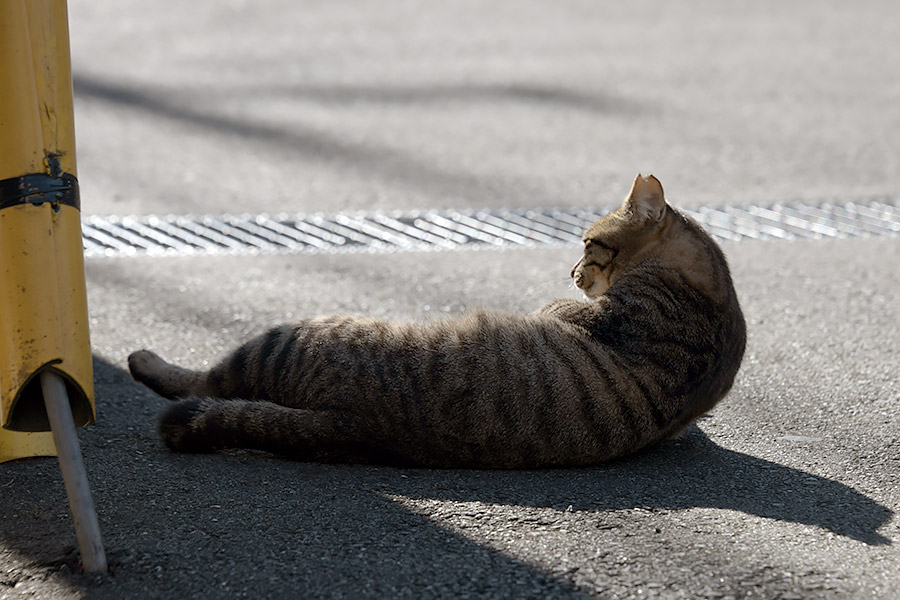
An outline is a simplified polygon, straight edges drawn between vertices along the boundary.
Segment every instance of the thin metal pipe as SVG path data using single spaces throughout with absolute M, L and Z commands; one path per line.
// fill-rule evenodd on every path
M 57 452 L 80 551 L 84 570 L 90 572 L 107 571 L 107 563 L 95 510 L 93 504 L 75 428 L 65 384 L 59 375 L 49 370 L 44 370 L 40 375 L 40 382 Z

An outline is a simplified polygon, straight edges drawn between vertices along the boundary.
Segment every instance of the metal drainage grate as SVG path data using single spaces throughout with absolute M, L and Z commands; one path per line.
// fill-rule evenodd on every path
M 457 211 L 456 210 L 385 213 L 352 213 L 332 215 L 268 215 L 84 217 L 82 223 L 86 256 L 252 254 L 451 249 L 461 246 L 529 246 L 579 243 L 584 230 L 605 213 L 586 210 L 523 210 Z M 838 238 L 860 236 L 900 235 L 900 207 L 880 198 L 858 203 L 807 205 L 775 205 L 770 207 L 706 208 L 686 211 L 719 240 Z

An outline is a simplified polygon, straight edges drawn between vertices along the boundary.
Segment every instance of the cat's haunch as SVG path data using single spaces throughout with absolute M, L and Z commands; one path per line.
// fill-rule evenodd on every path
M 745 351 L 745 324 L 723 253 L 701 227 L 666 203 L 659 180 L 638 175 L 623 206 L 598 221 L 584 235 L 584 253 L 571 272 L 576 285 L 586 293 L 587 301 L 558 300 L 529 315 L 475 312 L 453 322 L 400 324 L 347 316 L 317 318 L 275 328 L 243 345 L 206 373 L 172 366 L 150 351 L 138 351 L 128 358 L 133 377 L 174 402 L 162 411 L 159 430 L 165 443 L 174 451 L 207 452 L 225 448 L 252 448 L 280 453 L 299 460 L 393 464 L 430 467 L 519 468 L 591 465 L 631 453 L 670 438 L 721 400 L 731 387 Z

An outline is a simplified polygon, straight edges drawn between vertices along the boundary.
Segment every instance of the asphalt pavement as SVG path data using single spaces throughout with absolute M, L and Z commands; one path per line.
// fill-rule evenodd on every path
M 413 252 L 246 256 L 90 258 L 86 265 L 99 421 L 79 434 L 110 565 L 109 575 L 82 575 L 58 466 L 52 458 L 0 464 L 0 599 L 49 598 L 871 598 L 900 598 L 900 358 L 898 237 L 723 243 L 748 323 L 748 351 L 734 388 L 722 404 L 679 439 L 639 455 L 596 468 L 506 472 L 311 465 L 244 450 L 204 456 L 171 454 L 158 442 L 154 418 L 166 401 L 130 380 L 124 361 L 130 351 L 147 347 L 184 366 L 202 368 L 248 337 L 278 323 L 321 314 L 345 313 L 406 320 L 451 318 L 477 306 L 528 312 L 557 297 L 578 297 L 567 276 L 578 246 Z M 427 7 L 411 2 L 92 2 L 70 1 L 82 202 L 86 214 L 236 213 L 547 206 L 610 208 L 620 201 L 636 171 L 657 173 L 673 203 L 689 207 L 858 200 L 875 196 L 900 204 L 900 89 L 890 73 L 900 72 L 897 9 L 890 3 L 752 3 L 451 2 Z
M 900 181 L 898 88 L 900 12 L 890 0 L 857 3 L 766 0 L 738 5 L 705 0 L 611 2 L 590 0 L 417 3 L 406 0 L 378 2 L 210 1 L 72 0 L 70 10 L 80 178 L 86 214 L 320 211 L 485 207 L 587 206 L 621 197 L 621 186 L 639 171 L 657 173 L 671 198 L 690 205 L 814 201 L 896 194 Z
M 524 312 L 558 296 L 572 295 L 565 273 L 578 248 L 316 256 L 99 259 L 87 263 L 100 421 L 80 434 L 110 561 L 110 576 L 73 575 L 73 533 L 56 464 L 51 458 L 20 461 L 2 466 L 3 558 L 6 597 L 98 598 L 357 597 L 637 597 L 890 598 L 899 587 L 900 405 L 897 401 L 897 269 L 882 257 L 897 250 L 897 239 L 726 244 L 750 330 L 748 352 L 734 390 L 716 410 L 683 438 L 633 458 L 593 469 L 508 472 L 410 470 L 297 463 L 250 451 L 201 456 L 170 454 L 158 441 L 153 417 L 165 401 L 129 379 L 124 360 L 129 351 L 146 346 L 181 364 L 201 368 L 235 343 L 279 321 L 335 311 L 401 319 L 448 318 L 476 305 Z

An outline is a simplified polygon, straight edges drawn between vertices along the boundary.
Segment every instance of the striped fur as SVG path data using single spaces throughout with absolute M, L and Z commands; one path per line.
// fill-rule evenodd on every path
M 729 391 L 741 361 L 745 343 L 745 325 L 723 254 L 703 229 L 665 203 L 658 180 L 638 176 L 626 203 L 585 232 L 585 252 L 571 274 L 588 301 L 559 300 L 527 316 L 478 311 L 453 322 L 400 324 L 347 316 L 323 317 L 273 329 L 245 344 L 208 372 L 194 372 L 175 367 L 145 349 L 130 356 L 128 364 L 134 377 L 168 398 L 179 399 L 162 411 L 159 428 L 164 442 L 175 451 L 204 452 L 237 447 L 274 451 L 301 460 L 380 463 L 438 467 L 514 468 L 591 465 L 634 452 L 671 437 L 713 406 Z

